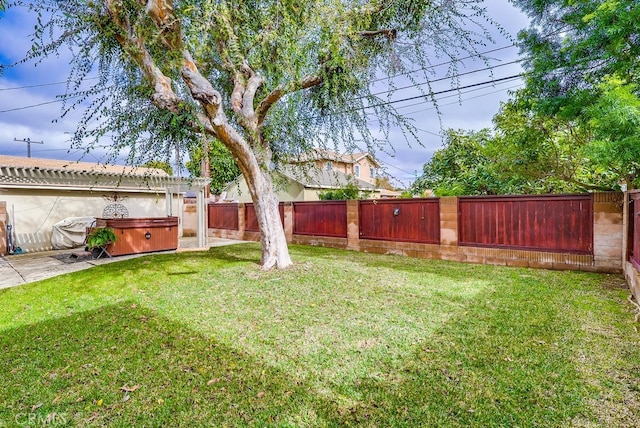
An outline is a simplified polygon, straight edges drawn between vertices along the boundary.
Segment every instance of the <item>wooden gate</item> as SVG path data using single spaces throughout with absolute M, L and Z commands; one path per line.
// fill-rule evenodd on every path
M 432 198 L 430 199 L 382 200 L 372 200 L 360 201 L 359 208 L 360 238 L 365 239 L 437 244 L 440 242 L 440 224 L 439 199 Z

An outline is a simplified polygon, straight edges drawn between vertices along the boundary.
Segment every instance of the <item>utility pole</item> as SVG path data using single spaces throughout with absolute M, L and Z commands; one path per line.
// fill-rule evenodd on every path
M 31 158 L 31 144 L 33 143 L 40 144 L 44 144 L 44 142 L 42 141 L 31 141 L 30 138 L 22 139 L 21 140 L 14 138 L 14 141 L 27 143 L 27 154 L 28 158 Z

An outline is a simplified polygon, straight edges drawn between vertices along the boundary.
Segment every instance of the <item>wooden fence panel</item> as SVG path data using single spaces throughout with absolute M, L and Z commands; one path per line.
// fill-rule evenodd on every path
M 248 202 L 245 206 L 245 230 L 252 232 L 258 232 L 259 228 L 254 204 Z M 284 228 L 284 203 L 280 202 L 279 205 L 279 212 L 281 221 Z
M 216 203 L 212 204 L 208 204 L 208 228 L 216 229 L 239 230 L 238 217 L 238 204 L 230 203 Z
M 629 207 L 629 229 L 628 233 L 629 245 L 629 255 L 630 261 L 634 264 L 636 268 L 640 270 L 640 193 L 630 193 L 629 195 L 631 203 Z
M 458 214 L 459 245 L 520 249 L 581 254 L 593 254 L 593 195 L 545 195 L 541 196 L 463 197 L 459 197 Z
M 436 244 L 440 243 L 440 222 L 439 199 L 376 200 L 359 201 L 360 239 L 366 239 Z
M 315 201 L 313 202 L 293 202 L 293 208 L 294 216 L 293 234 L 335 237 L 347 237 L 347 208 L 346 201 Z

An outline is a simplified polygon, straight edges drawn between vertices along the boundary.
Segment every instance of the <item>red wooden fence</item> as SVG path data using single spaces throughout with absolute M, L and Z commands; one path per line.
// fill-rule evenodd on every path
M 238 217 L 238 204 L 232 203 L 218 203 L 216 204 L 208 204 L 208 227 L 214 229 L 239 230 Z
M 440 243 L 440 224 L 439 199 L 376 200 L 359 201 L 360 239 L 366 239 L 436 244 Z
M 253 232 L 259 232 L 259 227 L 256 215 L 255 208 L 254 204 L 248 202 L 245 206 L 245 230 Z M 284 227 L 284 204 L 280 202 L 279 207 L 280 219 Z
M 316 202 L 293 202 L 294 221 L 293 226 L 293 233 L 301 235 L 312 235 L 334 237 L 347 237 L 347 208 L 346 201 L 320 201 Z
M 547 251 L 554 252 L 567 252 L 579 254 L 593 254 L 593 195 L 580 195 L 509 196 L 505 197 L 460 197 L 458 205 L 459 245 Z
M 630 261 L 634 264 L 637 269 L 640 269 L 640 193 L 630 193 L 629 196 L 631 203 L 629 207 L 629 229 L 628 233 L 629 255 Z

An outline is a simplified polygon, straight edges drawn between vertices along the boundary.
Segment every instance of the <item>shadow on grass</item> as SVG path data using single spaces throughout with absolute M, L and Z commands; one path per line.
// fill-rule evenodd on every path
M 261 254 L 261 248 L 259 243 L 247 243 L 245 244 L 237 244 L 229 246 L 212 247 L 208 250 L 207 255 L 219 260 L 230 263 L 250 263 L 259 265 Z
M 304 384 L 254 358 L 194 332 L 153 312 L 128 302 L 12 330 L 4 331 L 0 341 L 2 352 L 0 388 L 3 392 L 0 410 L 0 426 L 19 424 L 27 420 L 63 422 L 73 425 L 164 426 L 279 425 L 295 424 L 301 418 L 322 424 L 323 416 L 314 407 L 315 401 Z
M 472 342 L 487 340 L 484 336 L 473 338 L 465 320 L 454 321 L 416 347 L 416 353 L 402 360 L 400 368 L 390 362 L 379 377 L 362 377 L 352 384 L 324 384 L 317 378 L 313 386 L 291 374 L 274 369 L 258 357 L 248 355 L 129 302 L 3 332 L 0 342 L 2 352 L 0 388 L 3 392 L 0 421 L 10 426 L 29 415 L 44 420 L 48 418 L 74 425 L 163 426 L 294 426 L 382 426 L 485 426 L 497 423 L 508 425 L 557 425 L 576 411 L 571 407 L 580 396 L 553 383 L 565 384 L 564 376 L 571 377 L 573 371 L 565 358 L 546 363 L 547 353 L 529 355 L 524 366 L 503 361 L 510 349 L 503 336 L 494 337 L 496 353 L 474 352 Z M 562 378 L 544 379 L 552 373 Z M 548 369 L 540 371 L 538 365 L 548 365 Z M 488 324 L 487 329 L 500 328 Z

